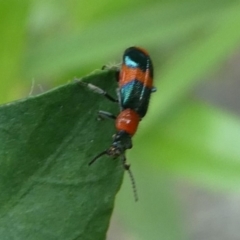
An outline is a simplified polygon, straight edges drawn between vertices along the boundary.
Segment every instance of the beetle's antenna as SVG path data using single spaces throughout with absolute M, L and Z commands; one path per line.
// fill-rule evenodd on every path
M 128 169 L 126 169 L 129 174 L 131 181 L 134 194 L 134 199 L 137 203 L 138 199 L 138 196 L 137 189 L 134 177 L 132 172 L 129 167 Z M 130 167 L 130 165 L 127 166 Z
M 132 171 L 130 169 L 130 165 L 126 163 L 126 158 L 124 154 L 123 157 L 123 165 L 124 169 L 128 172 L 131 182 L 133 190 L 134 195 L 134 199 L 137 203 L 138 199 L 138 196 L 137 189 L 134 177 Z
M 95 157 L 93 158 L 91 162 L 90 161 L 88 165 L 90 166 L 92 164 L 98 159 L 105 154 L 107 154 L 107 150 L 104 150 L 104 151 L 100 153 Z

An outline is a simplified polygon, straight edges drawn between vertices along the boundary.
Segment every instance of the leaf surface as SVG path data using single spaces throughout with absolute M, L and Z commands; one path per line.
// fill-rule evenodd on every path
M 106 120 L 100 122 L 96 120 L 98 109 L 118 112 L 118 106 L 110 102 L 103 97 L 90 91 L 85 87 L 76 82 L 72 82 L 40 95 L 4 105 L 0 109 L 0 197 L 0 232 L 1 240 L 14 239 L 23 240 L 58 239 L 81 239 L 88 240 L 105 239 L 105 237 L 113 207 L 115 195 L 119 189 L 122 181 L 123 172 L 122 163 L 104 157 L 89 168 L 88 162 L 97 154 L 111 145 L 111 137 L 114 132 L 114 123 Z M 88 76 L 83 79 L 110 91 L 114 95 L 114 82 L 115 72 L 102 71 Z

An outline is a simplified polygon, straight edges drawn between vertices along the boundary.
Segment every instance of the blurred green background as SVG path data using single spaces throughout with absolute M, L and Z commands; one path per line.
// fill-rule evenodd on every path
M 131 164 L 137 184 L 140 200 L 134 204 L 131 185 L 127 175 L 120 192 L 117 197 L 113 216 L 108 235 L 108 240 L 185 239 L 239 239 L 240 231 L 236 225 L 240 219 L 240 209 L 238 204 L 240 185 L 240 139 L 239 98 L 240 83 L 236 76 L 224 73 L 239 69 L 240 60 L 235 53 L 240 53 L 240 2 L 231 0 L 196 1 L 192 0 L 132 1 L 116 1 L 104 0 L 100 1 L 24 0 L 0 1 L 0 72 L 1 76 L 0 87 L 0 103 L 4 103 L 24 97 L 37 94 L 91 72 L 110 62 L 120 62 L 124 49 L 133 45 L 141 46 L 147 49 L 151 55 L 155 66 L 155 85 L 158 90 L 152 97 L 149 112 L 141 124 L 138 132 L 134 138 L 134 148 L 128 152 L 128 160 Z

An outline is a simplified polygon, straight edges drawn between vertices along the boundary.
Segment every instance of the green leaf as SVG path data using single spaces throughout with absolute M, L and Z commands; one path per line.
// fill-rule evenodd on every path
M 97 154 L 111 145 L 111 137 L 114 132 L 114 122 L 96 120 L 98 109 L 118 112 L 118 106 L 101 96 L 90 91 L 75 81 L 43 94 L 1 106 L 0 111 L 0 230 L 1 240 L 18 239 L 30 240 L 51 239 L 81 239 L 88 240 L 105 239 L 105 237 L 113 207 L 115 195 L 119 189 L 122 181 L 123 171 L 121 162 L 104 157 L 89 168 L 88 162 Z M 83 79 L 99 86 L 114 94 L 114 81 L 115 71 L 100 71 Z

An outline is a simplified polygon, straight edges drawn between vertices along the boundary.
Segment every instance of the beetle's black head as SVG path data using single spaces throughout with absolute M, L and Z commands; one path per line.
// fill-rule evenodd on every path
M 130 169 L 130 165 L 126 163 L 125 151 L 128 149 L 132 148 L 132 144 L 131 135 L 122 130 L 123 131 L 118 131 L 113 137 L 113 142 L 109 149 L 106 150 L 97 155 L 89 164 L 90 165 L 93 163 L 102 156 L 104 155 L 108 155 L 114 158 L 116 158 L 120 156 L 123 164 L 124 169 L 128 172 L 131 180 L 134 193 L 134 197 L 136 202 L 138 199 L 136 186 L 134 178 L 132 173 Z
M 89 164 L 90 165 L 102 156 L 106 154 L 114 158 L 116 158 L 120 156 L 120 155 L 124 155 L 124 152 L 128 149 L 132 148 L 132 144 L 131 135 L 122 130 L 120 131 L 119 131 L 114 135 L 113 136 L 113 142 L 109 149 L 106 150 L 97 155 Z
M 121 155 L 125 152 L 125 150 L 132 148 L 132 143 L 131 136 L 127 133 L 124 131 L 118 131 L 113 137 L 113 142 L 111 146 L 107 151 L 107 154 L 115 158 Z

